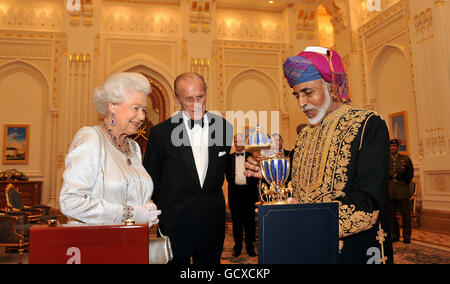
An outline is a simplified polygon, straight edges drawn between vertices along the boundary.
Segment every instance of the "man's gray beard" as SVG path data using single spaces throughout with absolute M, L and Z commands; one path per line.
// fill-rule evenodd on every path
M 324 87 L 325 94 L 326 100 L 324 104 L 319 108 L 312 106 L 304 108 L 304 110 L 307 110 L 314 109 L 318 110 L 318 114 L 313 118 L 308 118 L 310 124 L 314 125 L 320 123 L 325 117 L 328 109 L 331 103 L 331 97 L 327 88 Z

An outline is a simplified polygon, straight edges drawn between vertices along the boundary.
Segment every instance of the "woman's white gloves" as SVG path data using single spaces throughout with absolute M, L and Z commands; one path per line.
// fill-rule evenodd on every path
M 155 224 L 158 224 L 159 222 L 158 216 L 161 214 L 161 210 L 157 210 L 157 206 L 152 202 L 150 202 L 143 206 L 135 206 L 133 207 L 134 211 L 134 219 L 136 223 L 149 223 L 149 227 L 150 227 Z

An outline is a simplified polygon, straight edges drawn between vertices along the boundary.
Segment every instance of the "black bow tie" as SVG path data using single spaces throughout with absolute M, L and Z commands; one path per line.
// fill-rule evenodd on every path
M 198 124 L 202 129 L 204 125 L 204 119 L 202 116 L 202 118 L 198 120 L 194 120 L 190 119 L 188 122 L 188 126 L 190 127 L 191 130 L 195 125 L 196 124 Z
M 245 152 L 241 152 L 243 153 L 236 153 L 237 156 L 245 156 Z

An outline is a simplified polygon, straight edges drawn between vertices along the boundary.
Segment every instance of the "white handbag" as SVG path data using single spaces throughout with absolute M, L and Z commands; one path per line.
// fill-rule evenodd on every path
M 161 232 L 159 227 L 158 225 L 158 229 L 160 236 L 155 239 L 149 239 L 149 264 L 167 264 L 173 257 L 170 240 L 168 236 L 164 236 Z

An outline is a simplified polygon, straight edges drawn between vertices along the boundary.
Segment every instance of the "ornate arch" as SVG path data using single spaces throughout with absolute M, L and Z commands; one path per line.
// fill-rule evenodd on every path
M 121 61 L 121 65 L 115 65 L 115 67 L 111 73 L 120 72 L 136 72 L 145 76 L 150 83 L 152 90 L 148 97 L 148 108 L 145 121 L 138 131 L 137 134 L 132 137 L 140 146 L 142 155 L 146 154 L 145 153 L 149 134 L 152 127 L 170 117 L 172 113 L 171 111 L 173 104 L 173 90 L 166 78 L 168 75 L 167 71 L 162 72 L 167 75 L 163 75 L 154 69 L 159 69 L 162 67 L 151 63 L 148 56 L 138 55 Z
M 242 82 L 248 79 L 254 79 L 261 83 L 262 85 L 266 86 L 270 93 L 275 94 L 275 100 L 274 98 L 275 105 L 275 109 L 282 111 L 281 110 L 281 95 L 278 90 L 279 88 L 272 78 L 262 71 L 254 68 L 250 68 L 245 70 L 238 73 L 230 80 L 226 90 L 224 100 L 226 104 L 227 109 L 230 105 L 230 96 L 234 88 Z
M 30 62 L 22 60 L 13 60 L 6 63 L 0 66 L 0 80 L 11 74 L 18 72 L 22 72 L 34 78 L 37 83 L 41 86 L 42 92 L 42 103 L 41 123 L 42 127 L 40 135 L 41 139 L 47 134 L 47 128 L 51 126 L 48 123 L 48 111 L 50 108 L 50 101 L 51 103 L 49 81 L 45 74 L 41 69 Z M 45 150 L 46 143 L 42 143 L 40 147 L 40 154 L 39 169 L 35 170 L 31 173 L 26 173 L 30 176 L 37 177 L 42 177 L 46 175 L 44 174 L 45 168 L 45 162 L 48 158 Z
M 382 62 L 385 56 L 389 50 L 396 50 L 400 52 L 404 57 L 406 62 L 408 62 L 408 58 L 405 51 L 403 47 L 398 45 L 392 44 L 387 44 L 382 47 L 379 50 L 373 58 L 372 62 L 370 62 L 369 73 L 368 79 L 369 77 L 369 89 L 368 104 L 375 106 L 377 102 L 377 88 L 376 84 L 379 70 L 382 66 Z
M 159 61 L 149 56 L 141 54 L 139 54 L 127 58 L 120 61 L 109 68 L 107 75 L 118 72 L 132 71 L 141 73 L 145 75 L 154 79 L 154 81 L 159 82 L 158 86 L 165 90 L 165 99 L 167 103 L 167 114 L 169 115 L 176 110 L 177 105 L 174 99 L 173 83 L 175 79 L 175 76 L 169 72 L 169 68 L 163 64 Z
M 0 65 L 0 80 L 6 75 L 20 71 L 24 72 L 35 78 L 36 80 L 42 87 L 45 92 L 46 96 L 43 98 L 46 103 L 46 108 L 48 107 L 48 103 L 50 99 L 49 86 L 49 79 L 45 76 L 45 72 L 35 65 L 30 62 L 22 60 L 13 60 Z

